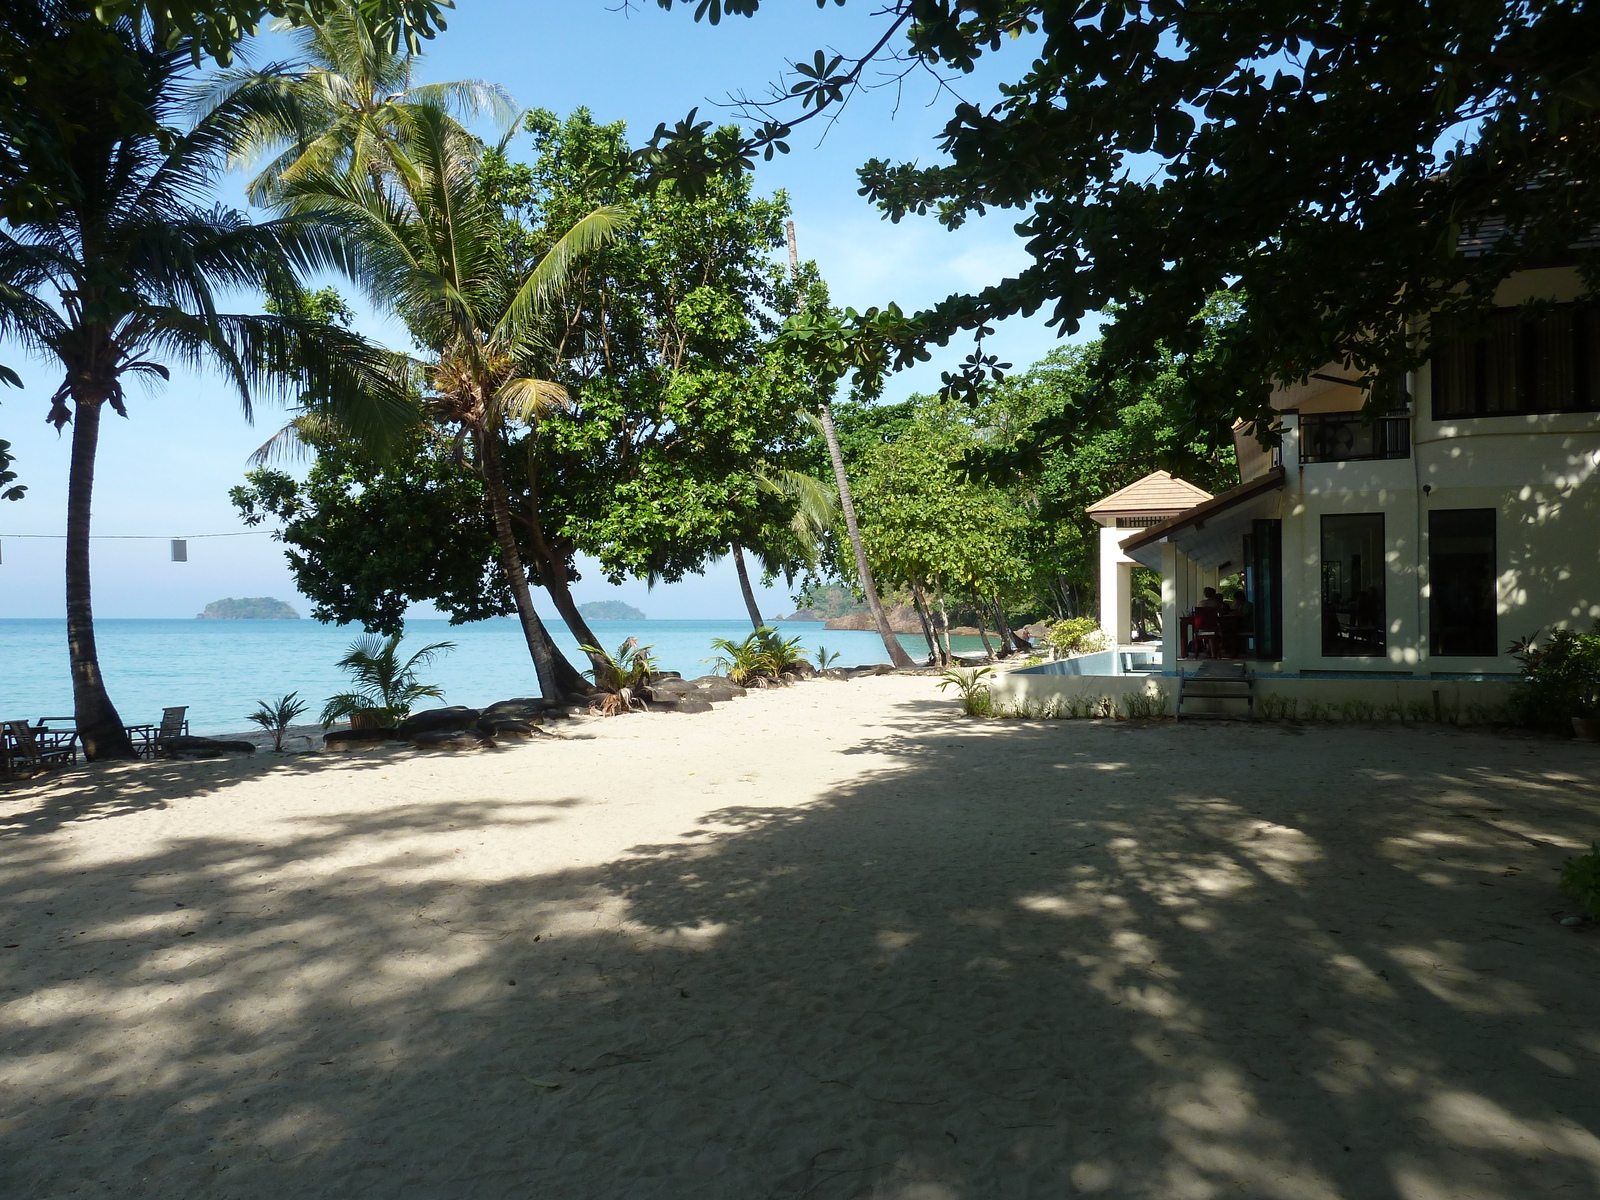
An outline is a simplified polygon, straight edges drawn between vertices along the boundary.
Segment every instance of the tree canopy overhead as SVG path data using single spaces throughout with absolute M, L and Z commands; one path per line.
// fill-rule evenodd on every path
M 1598 224 L 1600 181 L 1592 167 L 1600 150 L 1600 14 L 1573 0 L 892 0 L 881 7 L 882 38 L 852 53 L 798 54 L 770 100 L 745 105 L 757 127 L 731 150 L 691 120 L 658 132 L 651 158 L 657 170 L 690 178 L 717 162 L 783 148 L 794 126 L 844 105 L 884 57 L 958 76 L 1018 38 L 1031 57 L 993 105 L 955 104 L 931 163 L 865 163 L 861 189 L 891 220 L 930 212 L 951 229 L 990 209 L 1015 210 L 1033 262 L 1015 276 L 910 317 L 890 308 L 801 328 L 817 353 L 868 384 L 964 330 L 1043 309 L 1068 333 L 1090 312 L 1114 307 L 1095 374 L 1104 380 L 1205 341 L 1204 304 L 1220 288 L 1247 298 L 1247 309 L 1205 371 L 1189 372 L 1187 402 L 1215 418 L 1260 412 L 1270 377 L 1297 378 L 1338 359 L 1370 377 L 1417 361 L 1415 319 L 1433 310 L 1483 308 L 1508 272 L 1577 256 L 1593 284 L 1597 250 L 1572 251 Z M 696 19 L 755 15 L 761 0 L 698 0 Z M 990 367 L 975 355 L 969 376 Z

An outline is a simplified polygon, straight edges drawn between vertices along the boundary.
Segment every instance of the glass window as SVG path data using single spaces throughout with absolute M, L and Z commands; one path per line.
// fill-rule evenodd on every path
M 1322 622 L 1322 654 L 1329 657 L 1363 657 L 1384 656 L 1386 649 L 1386 626 L 1384 536 L 1384 519 L 1381 513 L 1325 515 L 1321 520 Z
M 1431 653 L 1437 656 L 1490 657 L 1498 653 L 1495 521 L 1495 509 L 1467 509 L 1463 510 L 1436 510 L 1429 513 L 1429 613 Z
M 1433 419 L 1600 410 L 1600 309 L 1568 304 L 1529 310 L 1503 308 L 1481 319 L 1440 320 L 1432 351 Z

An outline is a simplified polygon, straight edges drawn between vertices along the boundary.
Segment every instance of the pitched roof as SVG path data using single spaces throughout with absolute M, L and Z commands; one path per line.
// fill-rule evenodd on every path
M 1240 484 L 1214 497 L 1209 496 L 1199 504 L 1175 516 L 1132 535 L 1120 544 L 1125 554 L 1163 538 L 1189 525 L 1201 526 L 1206 521 L 1261 494 L 1285 486 L 1286 470 L 1279 465 L 1258 478 Z
M 1211 494 L 1165 471 L 1156 471 L 1087 507 L 1086 514 L 1144 512 L 1181 512 L 1212 498 Z

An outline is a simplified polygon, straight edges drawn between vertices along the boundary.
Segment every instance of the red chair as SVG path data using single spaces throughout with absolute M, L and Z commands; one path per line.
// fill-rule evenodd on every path
M 1201 607 L 1195 610 L 1193 616 L 1193 638 L 1195 657 L 1217 658 L 1221 633 L 1218 609 Z

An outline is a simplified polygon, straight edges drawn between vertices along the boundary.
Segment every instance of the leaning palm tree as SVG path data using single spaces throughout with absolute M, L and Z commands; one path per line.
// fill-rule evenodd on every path
M 598 208 L 560 235 L 531 270 L 522 272 L 509 250 L 505 219 L 480 186 L 482 146 L 437 105 L 398 105 L 388 171 L 381 179 L 359 170 L 314 169 L 285 184 L 281 202 L 288 210 L 337 222 L 352 241 L 351 270 L 375 306 L 397 313 L 431 356 L 425 367 L 430 415 L 457 429 L 482 480 L 503 574 L 514 601 L 543 695 L 553 698 L 588 686 L 559 652 L 533 605 L 527 573 L 513 528 L 505 461 L 505 439 L 515 426 L 535 426 L 541 415 L 568 400 L 561 386 L 528 374 L 528 363 L 549 360 L 548 311 L 578 257 L 612 239 L 629 221 L 629 211 L 615 206 Z
M 761 491 L 794 504 L 794 512 L 788 524 L 786 551 L 796 551 L 806 566 L 814 567 L 820 557 L 823 537 L 833 525 L 839 510 L 835 492 L 821 481 L 792 469 L 772 467 L 763 463 L 754 470 L 755 481 Z M 752 587 L 741 541 L 731 542 L 732 553 L 741 590 L 754 629 L 765 628 Z M 792 570 L 793 560 L 789 555 L 752 547 L 768 575 L 776 575 L 785 569 L 785 558 Z
M 286 186 L 314 171 L 357 169 L 375 176 L 383 174 L 408 108 L 420 104 L 438 108 L 463 121 L 483 115 L 507 128 L 520 114 L 504 87 L 474 80 L 417 85 L 413 80 L 414 55 L 386 34 L 369 6 L 345 0 L 332 5 L 320 20 L 291 30 L 301 61 L 297 66 L 226 70 L 213 77 L 212 89 L 219 95 L 245 90 L 258 99 L 233 148 L 233 164 L 258 170 L 245 189 L 252 204 L 272 205 Z M 289 29 L 281 20 L 274 28 Z
M 338 266 L 343 259 L 340 240 L 325 222 L 298 216 L 256 224 L 236 211 L 201 204 L 223 167 L 245 111 L 235 98 L 205 109 L 192 124 L 181 119 L 194 103 L 187 53 L 152 45 L 140 23 L 119 17 L 107 29 L 88 14 L 82 19 L 114 41 L 120 64 L 89 56 L 79 86 L 34 94 L 23 79 L 4 91 L 5 119 L 57 132 L 57 140 L 8 144 L 6 168 L 34 179 L 51 202 L 8 214 L 8 227 L 0 231 L 0 341 L 13 343 L 61 368 L 62 383 L 51 398 L 48 420 L 59 428 L 72 424 L 66 547 L 67 630 L 78 732 L 90 759 L 133 757 L 134 749 L 104 685 L 97 654 L 90 591 L 90 522 L 100 423 L 106 406 L 125 417 L 128 380 L 169 377 L 169 365 L 214 367 L 237 393 L 249 419 L 254 398 L 264 387 L 313 398 L 348 426 L 373 432 L 414 421 L 416 409 L 394 377 L 391 357 L 348 331 L 291 314 L 221 314 L 214 293 L 259 291 L 284 299 L 296 293 L 299 272 Z M 142 109 L 141 120 L 125 119 L 130 103 Z

